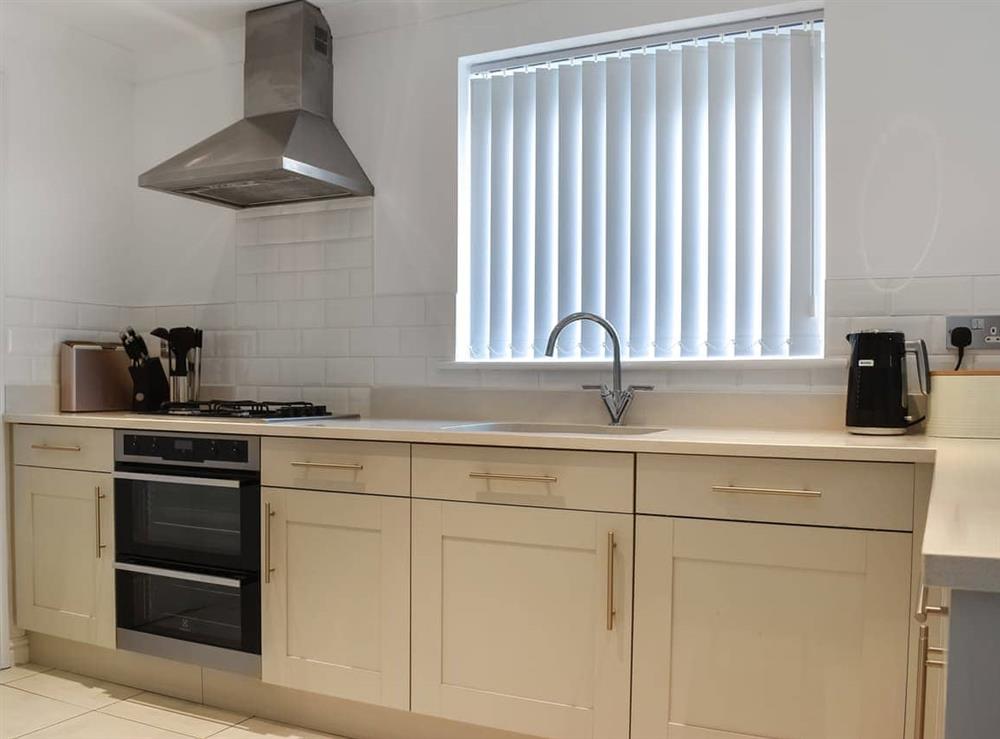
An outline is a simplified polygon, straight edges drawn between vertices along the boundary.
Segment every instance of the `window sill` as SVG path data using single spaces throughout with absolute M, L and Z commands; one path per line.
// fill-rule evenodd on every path
M 702 357 L 674 359 L 640 360 L 622 360 L 623 370 L 720 370 L 724 371 L 745 370 L 802 370 L 842 368 L 846 366 L 848 357 L 832 357 L 706 358 Z M 442 370 L 487 370 L 578 371 L 610 370 L 611 358 L 576 359 L 568 360 L 531 358 L 519 360 L 465 360 L 443 361 L 437 366 Z

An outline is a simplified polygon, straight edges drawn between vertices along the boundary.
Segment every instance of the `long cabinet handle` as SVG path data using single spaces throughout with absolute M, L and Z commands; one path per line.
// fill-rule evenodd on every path
M 31 444 L 31 449 L 45 451 L 81 452 L 81 447 L 76 445 L 52 445 L 44 443 L 37 444 Z
M 271 519 L 276 515 L 270 502 L 265 502 L 265 538 L 264 547 L 265 563 L 264 567 L 265 571 L 265 583 L 271 583 L 271 575 L 275 570 L 271 565 Z
M 822 491 L 750 487 L 713 485 L 712 492 L 721 493 L 759 495 L 764 495 L 817 498 L 822 496 Z
M 113 565 L 115 570 L 171 579 L 223 586 L 234 588 L 242 588 L 243 584 L 239 579 L 216 576 L 179 570 L 128 563 L 117 562 Z
M 919 626 L 917 661 L 918 659 L 918 670 L 915 703 L 914 739 L 924 739 L 925 735 L 927 678 L 929 639 L 929 628 L 925 623 Z
M 231 488 L 239 488 L 242 484 L 239 479 L 225 478 L 208 478 L 183 475 L 170 475 L 150 473 L 141 473 L 121 471 L 113 471 L 112 476 L 114 480 L 121 480 L 173 484 L 182 484 L 194 486 L 201 486 Z
M 617 545 L 615 539 L 615 533 L 613 530 L 608 532 L 607 539 L 607 550 L 608 554 L 607 569 L 607 602 L 606 627 L 608 631 L 613 631 L 616 612 L 614 605 L 614 555 Z
M 543 475 L 525 475 L 481 472 L 469 472 L 469 479 L 489 479 L 512 481 L 538 482 L 549 483 L 557 483 L 559 479 L 555 476 Z
M 918 642 L 918 674 L 917 679 L 915 707 L 914 739 L 925 739 L 927 671 L 930 667 L 946 667 L 946 662 L 942 659 L 929 659 L 930 654 L 944 657 L 946 650 L 942 648 L 929 646 L 929 627 L 926 622 L 928 615 L 945 616 L 949 614 L 949 608 L 943 605 L 933 606 L 927 604 L 929 589 L 927 585 L 921 583 L 917 608 L 913 618 L 919 623 Z
M 357 463 L 325 463 L 305 461 L 291 461 L 289 465 L 299 467 L 312 467 L 319 468 L 340 469 L 363 470 L 365 465 Z
M 914 739 L 924 739 L 925 735 L 927 686 L 928 668 L 933 667 L 945 667 L 947 663 L 943 660 L 929 660 L 929 654 L 934 653 L 943 655 L 946 650 L 929 646 L 929 626 L 923 622 L 919 626 L 918 647 L 918 672 L 916 689 L 914 733 Z
M 101 501 L 107 497 L 101 493 L 101 486 L 95 486 L 95 516 L 96 538 L 96 555 L 99 560 L 102 556 L 102 550 L 107 547 L 102 542 L 101 510 L 102 508 Z

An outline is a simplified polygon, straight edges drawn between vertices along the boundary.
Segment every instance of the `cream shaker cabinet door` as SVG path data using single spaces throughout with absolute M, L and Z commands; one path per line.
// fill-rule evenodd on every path
M 902 739 L 904 731 L 910 594 L 911 534 L 639 516 L 637 522 L 632 739 L 729 739 L 785 737 L 800 739 Z
M 328 695 L 401 709 L 409 708 L 409 636 L 410 500 L 379 496 L 265 488 L 262 492 L 262 679 L 266 682 Z
M 109 474 L 23 466 L 16 466 L 14 475 L 15 561 L 17 624 L 24 629 L 111 648 L 115 647 L 115 625 L 113 521 L 113 483 Z
M 524 508 L 467 503 L 414 500 L 413 509 L 412 711 L 466 722 L 557 739 L 627 739 L 629 729 L 629 685 L 633 519 L 632 515 Z

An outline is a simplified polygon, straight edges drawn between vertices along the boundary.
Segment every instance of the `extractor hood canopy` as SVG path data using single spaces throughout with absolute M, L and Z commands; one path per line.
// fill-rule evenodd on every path
M 333 66 L 331 30 L 319 8 L 299 0 L 246 13 L 244 85 L 244 118 L 139 176 L 139 186 L 235 208 L 374 194 L 373 186 L 332 121 Z

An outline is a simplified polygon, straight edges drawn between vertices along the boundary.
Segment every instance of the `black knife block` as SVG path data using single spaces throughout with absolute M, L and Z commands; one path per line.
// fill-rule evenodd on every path
M 169 385 L 160 360 L 153 357 L 140 364 L 134 364 L 128 368 L 133 381 L 132 409 L 137 412 L 152 412 L 159 411 L 162 405 L 169 400 Z

